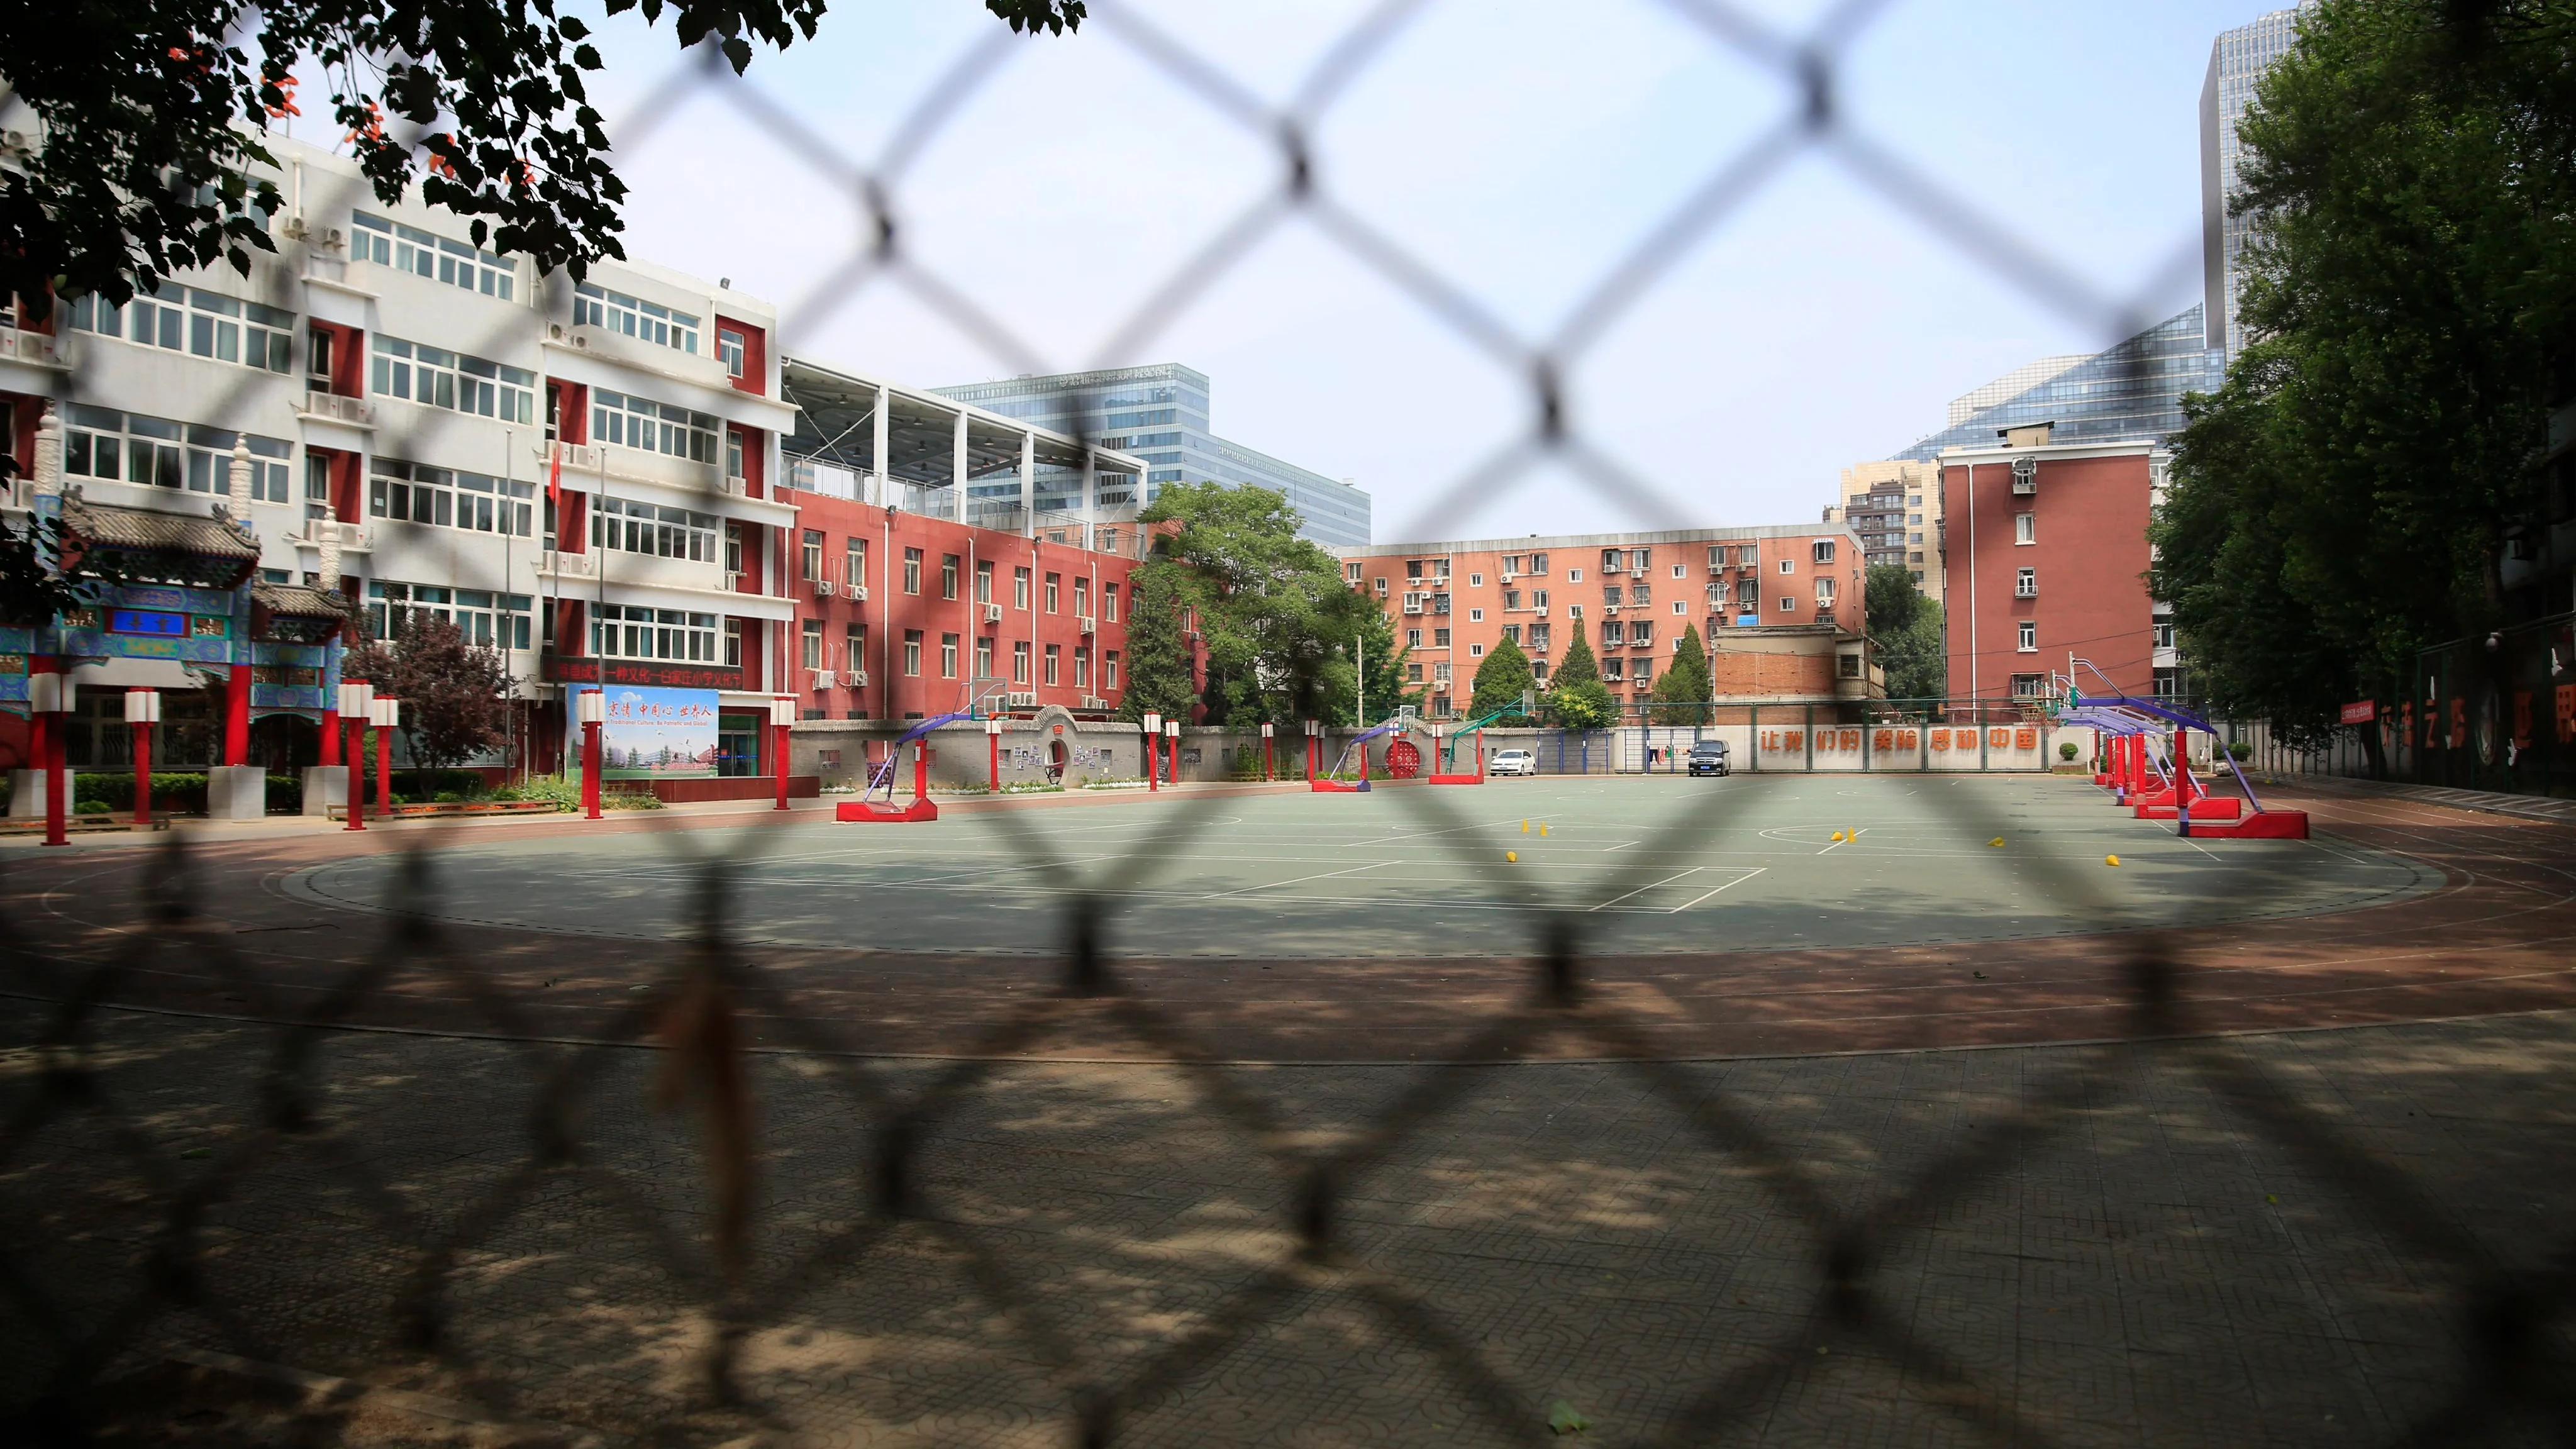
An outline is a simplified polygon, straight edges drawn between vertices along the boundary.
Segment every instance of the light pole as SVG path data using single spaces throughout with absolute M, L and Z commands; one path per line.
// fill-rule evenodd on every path
M 586 819 L 601 820 L 602 729 L 605 717 L 605 692 L 595 688 L 578 691 L 575 695 L 577 718 L 582 730 L 582 797 Z
M 347 775 L 345 811 L 347 832 L 365 829 L 363 737 L 372 712 L 373 687 L 369 681 L 353 680 L 340 684 L 338 702 L 340 720 L 350 736 L 345 751 Z
M 132 758 L 136 782 L 134 823 L 138 828 L 150 824 L 151 802 L 151 732 L 161 719 L 161 701 L 158 689 L 128 689 L 124 697 L 125 717 L 132 735 Z
M 1149 712 L 1144 717 L 1143 726 L 1144 764 L 1150 793 L 1159 789 L 1159 753 L 1163 719 L 1159 713 Z
M 389 820 L 393 814 L 393 799 L 390 786 L 390 756 L 393 742 L 392 732 L 400 723 L 400 700 L 385 696 L 376 696 L 371 700 L 369 717 L 370 731 L 375 740 L 377 797 L 380 813 Z
M 773 697 L 771 704 L 771 721 L 773 728 L 777 776 L 775 810 L 789 811 L 789 777 L 791 730 L 797 705 L 796 696 L 780 695 Z
M 66 798 L 67 722 L 76 700 L 76 684 L 68 672 L 51 672 L 29 676 L 30 713 L 47 715 L 44 746 L 39 764 L 45 773 L 45 846 L 67 846 L 66 820 L 67 806 Z

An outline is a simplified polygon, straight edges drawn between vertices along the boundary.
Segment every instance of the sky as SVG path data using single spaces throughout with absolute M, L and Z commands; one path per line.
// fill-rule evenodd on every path
M 1406 8 L 1366 62 L 1310 100 L 1309 76 L 1376 6 L 1351 0 L 1151 0 L 1102 6 L 1077 36 L 1013 37 L 974 0 L 843 0 L 812 43 L 759 55 L 743 83 L 674 84 L 693 64 L 631 12 L 603 25 L 608 73 L 594 86 L 630 187 L 628 252 L 778 302 L 792 353 L 928 387 L 1072 368 L 1177 361 L 1209 374 L 1218 434 L 1371 491 L 1377 541 L 1805 521 L 1834 500 L 1843 466 L 1886 456 L 1943 425 L 1947 400 L 2038 355 L 2093 350 L 2200 299 L 2198 99 L 2213 36 L 2273 6 L 2216 0 L 1845 0 L 1864 22 L 1830 49 L 1835 123 L 1823 143 L 1804 136 L 1802 89 L 1691 17 L 1701 5 L 1644 0 L 1429 0 Z M 1756 178 L 1608 314 L 1584 304 L 1642 241 L 1748 155 Z M 1535 432 L 1534 356 L 1557 355 L 1565 420 L 1590 468 L 1543 448 L 1519 471 L 1480 471 Z M 2062 287 L 1972 250 L 1888 192 L 1914 183 L 1959 202 L 1992 237 L 2056 270 Z M 1790 54 L 1835 5 L 1749 0 L 1739 12 Z M 1288 207 L 1280 116 L 1297 111 L 1320 206 Z M 891 199 L 904 267 L 869 267 L 868 177 Z M 1240 223 L 1251 238 L 1170 307 L 1149 306 L 1216 239 Z

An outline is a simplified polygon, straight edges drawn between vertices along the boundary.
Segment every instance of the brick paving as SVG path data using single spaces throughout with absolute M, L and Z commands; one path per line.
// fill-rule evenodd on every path
M 319 1045 L 322 1131 L 281 1139 L 255 1131 L 274 1029 L 117 1011 L 98 1020 L 100 1107 L 49 1124 L 0 1169 L 0 1229 L 65 1322 L 93 1326 L 139 1289 L 172 1196 L 239 1168 L 198 1230 L 203 1309 L 160 1311 L 127 1361 L 202 1349 L 479 1404 L 506 1421 L 554 1421 L 611 1440 L 859 1445 L 1068 1443 L 1079 1388 L 1118 1381 L 1276 1270 L 1290 1269 L 1253 1329 L 1126 1413 L 1122 1444 L 1496 1444 L 1540 1438 L 1552 1403 L 1575 1405 L 1601 1442 L 1633 1442 L 1685 1412 L 1750 1444 L 1983 1442 L 1944 1403 L 1999 1409 L 2060 1444 L 2332 1443 L 2388 1440 L 2461 1387 L 2461 1269 L 2261 1130 L 2190 1069 L 2196 1052 L 2227 1051 L 2353 1146 L 2401 1170 L 2489 1272 L 2531 1271 L 2562 1249 L 2576 1204 L 2575 1012 L 2237 1038 L 2223 1046 L 2034 1047 L 1710 1062 L 1677 1069 L 1773 1142 L 1836 1215 L 1883 1218 L 1865 1280 L 1876 1329 L 1846 1332 L 1819 1311 L 1822 1247 L 1773 1174 L 1712 1148 L 1628 1068 L 1591 1062 L 1493 1067 L 1343 1192 L 1336 1264 L 1297 1269 L 1293 1182 L 1259 1140 L 1212 1113 L 1199 1081 L 1173 1066 L 1052 1061 L 1003 1065 L 939 1126 L 919 1157 L 920 1217 L 872 1230 L 868 1173 L 885 1120 L 834 1082 L 841 1064 L 783 1053 L 758 1058 L 753 1086 L 763 1147 L 739 1409 L 712 1404 L 702 1365 L 719 1297 L 695 1118 L 654 1106 L 655 1052 L 592 1050 L 577 1152 L 461 1245 L 445 1286 L 442 1353 L 406 1348 L 395 1307 L 430 1242 L 459 1232 L 529 1169 L 532 1088 L 579 1049 L 387 1033 L 339 1035 Z M 1387 1109 L 1415 1069 L 1341 1065 L 1220 1069 L 1277 1115 L 1273 1152 L 1338 1141 Z M 2067 1110 L 1948 1198 L 1906 1202 L 1927 1173 L 1975 1156 L 2080 1077 Z M 0 1314 L 0 1381 L 16 1402 L 55 1359 L 15 1293 Z M 1426 1336 L 1445 1335 L 1508 1400 L 1502 1425 Z M 898 1098 L 921 1092 L 944 1067 L 880 1063 L 869 1069 Z M 22 1049 L 0 1061 L 20 1102 L 36 1060 Z M 1709 1406 L 1698 1401 L 1732 1373 L 1760 1388 Z M 26 1003 L 0 1004 L 12 1041 L 35 1029 Z M 1402 1317 L 1376 1285 L 1419 1302 L 1423 1320 Z M 2576 1374 L 2562 1324 L 2549 1369 Z

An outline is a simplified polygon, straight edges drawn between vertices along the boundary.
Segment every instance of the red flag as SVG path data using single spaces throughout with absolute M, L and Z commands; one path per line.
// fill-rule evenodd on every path
M 550 464 L 547 491 L 549 504 L 560 511 L 560 482 L 562 455 L 560 444 L 555 444 L 550 449 Z

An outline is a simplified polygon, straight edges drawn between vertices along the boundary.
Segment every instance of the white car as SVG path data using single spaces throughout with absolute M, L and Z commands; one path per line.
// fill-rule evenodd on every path
M 1509 775 L 1534 776 L 1537 772 L 1535 754 L 1527 749 L 1512 748 L 1495 751 L 1488 759 L 1488 775 Z

